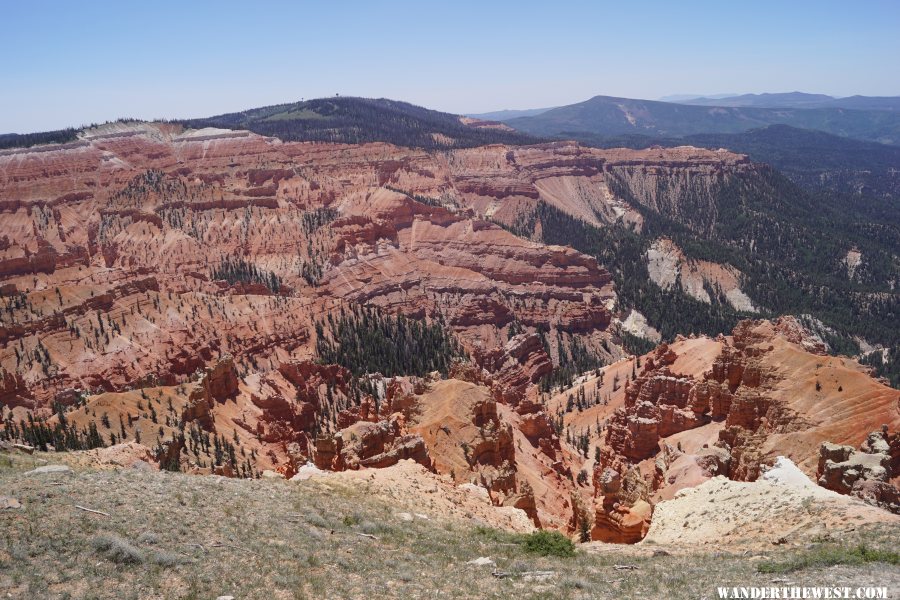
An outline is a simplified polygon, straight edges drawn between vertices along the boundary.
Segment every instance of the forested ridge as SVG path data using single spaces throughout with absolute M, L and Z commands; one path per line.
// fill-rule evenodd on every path
M 38 145 L 55 143 L 55 144 L 72 142 L 77 140 L 78 129 L 68 128 L 67 129 L 21 134 L 10 133 L 6 134 L 0 134 L 0 149 L 17 148 L 26 148 Z
M 194 128 L 211 127 L 246 129 L 262 135 L 273 136 L 286 141 L 314 141 L 346 143 L 388 142 L 400 146 L 432 149 L 472 147 L 495 143 L 510 144 L 535 143 L 537 139 L 522 133 L 502 129 L 473 127 L 463 124 L 457 116 L 393 100 L 344 97 L 334 97 L 266 107 L 200 119 L 184 120 L 183 125 Z
M 571 131 L 565 132 L 558 137 L 565 139 L 575 139 L 589 146 L 601 148 L 626 148 L 642 149 L 654 146 L 672 147 L 687 145 L 715 150 L 721 148 L 748 155 L 753 161 L 768 164 L 808 191 L 827 191 L 849 197 L 847 208 L 870 210 L 873 205 L 883 210 L 892 206 L 895 217 L 900 209 L 894 202 L 886 203 L 882 201 L 896 199 L 900 193 L 900 147 L 848 138 L 823 132 L 782 125 L 770 126 L 739 133 L 700 133 L 679 138 L 654 136 L 639 134 L 608 136 Z M 863 207 L 855 206 L 862 201 Z
M 900 232 L 896 223 L 883 223 L 868 219 L 866 215 L 848 216 L 841 206 L 805 192 L 775 171 L 763 168 L 753 177 L 730 177 L 713 193 L 718 217 L 710 224 L 707 211 L 686 211 L 674 218 L 642 206 L 624 183 L 613 178 L 610 188 L 644 215 L 644 227 L 640 234 L 622 224 L 597 228 L 541 202 L 532 213 L 523 216 L 511 229 L 518 234 L 531 238 L 539 221 L 543 242 L 568 245 L 595 257 L 613 273 L 621 308 L 638 308 L 667 341 L 680 333 L 728 333 L 740 318 L 755 316 L 735 310 L 711 289 L 711 305 L 693 299 L 676 287 L 664 291 L 650 280 L 645 257 L 651 243 L 660 237 L 669 237 L 691 258 L 730 264 L 745 274 L 742 288 L 766 316 L 810 314 L 824 324 L 819 331 L 836 352 L 855 354 L 860 350 L 853 336 L 890 346 L 900 342 L 900 297 L 889 288 L 900 272 L 895 248 L 900 247 Z M 858 249 L 865 258 L 851 279 L 843 260 L 849 248 Z M 701 198 L 679 198 L 679 205 L 700 204 Z

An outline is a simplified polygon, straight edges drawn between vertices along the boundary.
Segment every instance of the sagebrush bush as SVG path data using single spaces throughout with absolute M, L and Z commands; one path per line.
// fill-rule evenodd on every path
M 177 555 L 169 552 L 158 550 L 152 553 L 150 560 L 155 564 L 162 567 L 172 567 L 179 564 L 184 561 Z
M 145 555 L 141 550 L 122 538 L 114 535 L 103 535 L 96 538 L 92 541 L 93 548 L 108 559 L 119 564 L 139 564 L 145 562 Z

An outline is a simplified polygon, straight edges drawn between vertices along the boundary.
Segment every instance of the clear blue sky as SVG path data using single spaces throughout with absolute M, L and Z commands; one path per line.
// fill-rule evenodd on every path
M 807 91 L 837 95 L 900 95 L 900 1 L 729 1 L 589 2 L 428 2 L 239 2 L 221 1 L 85 2 L 3 1 L 0 46 L 0 132 L 36 131 L 131 116 L 140 118 L 208 116 L 234 110 L 335 94 L 393 98 L 457 113 L 560 105 L 580 101 L 599 94 L 653 99 L 679 93 Z

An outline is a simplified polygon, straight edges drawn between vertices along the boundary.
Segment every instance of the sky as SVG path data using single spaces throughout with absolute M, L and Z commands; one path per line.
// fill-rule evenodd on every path
M 855 2 L 823 0 L 751 1 L 568 2 L 417 1 L 246 2 L 187 0 L 176 2 L 2 0 L 0 51 L 0 132 L 40 131 L 128 117 L 145 119 L 198 117 L 336 94 L 397 99 L 456 114 L 565 105 L 601 95 L 656 99 L 667 95 L 802 91 L 835 95 L 900 95 L 900 3 L 895 0 Z

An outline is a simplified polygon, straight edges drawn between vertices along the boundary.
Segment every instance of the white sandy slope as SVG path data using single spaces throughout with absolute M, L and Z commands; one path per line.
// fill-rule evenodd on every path
M 642 544 L 685 547 L 706 546 L 750 545 L 797 544 L 812 537 L 851 529 L 862 523 L 880 522 L 900 526 L 900 517 L 851 497 L 841 495 L 817 486 L 789 459 L 779 456 L 774 466 L 755 482 L 731 481 L 720 475 L 696 487 L 680 490 L 673 499 L 659 503 L 655 508 L 650 529 Z

